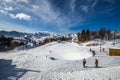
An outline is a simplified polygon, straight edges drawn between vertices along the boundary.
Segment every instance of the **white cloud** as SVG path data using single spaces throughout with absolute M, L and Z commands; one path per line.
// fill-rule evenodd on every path
M 30 1 L 28 0 L 3 0 L 3 1 L 8 3 L 17 2 L 21 2 L 28 3 Z
M 28 3 L 30 1 L 26 0 L 16 0 L 16 2 L 21 2 Z
M 69 26 L 70 27 L 73 25 L 76 24 L 77 21 L 74 20 L 76 19 L 72 20 L 70 16 L 65 14 L 60 10 L 59 9 L 59 8 L 52 6 L 54 5 L 50 2 L 49 1 L 51 0 L 35 0 L 34 2 L 31 0 L 32 1 L 26 0 L 11 0 L 11 3 L 8 4 L 11 4 L 9 5 L 13 7 L 13 9 L 12 13 L 10 12 L 6 15 L 8 15 L 12 18 L 14 19 L 27 20 L 27 21 L 31 20 L 31 16 L 32 16 L 32 21 L 39 23 L 42 25 L 49 26 L 47 25 L 52 26 L 54 26 L 51 28 L 55 27 L 53 28 L 56 29 L 61 30 L 61 28 L 66 27 L 67 30 Z M 77 0 L 72 0 L 70 4 L 69 4 L 72 14 L 71 12 L 71 16 L 73 15 L 74 17 L 75 8 L 76 6 L 75 1 Z M 28 15 L 23 13 L 13 14 L 14 12 L 16 13 L 17 11 L 22 12 L 24 11 L 26 13 L 30 13 L 31 15 Z M 29 3 L 27 4 L 22 5 L 21 1 L 22 2 Z M 80 19 L 79 17 L 79 22 L 82 18 Z M 8 1 L 10 0 L 6 0 L 6 1 L 10 2 Z M 72 23 L 72 24 L 71 26 L 71 21 Z
M 28 15 L 23 13 L 19 13 L 15 15 L 14 14 L 10 14 L 8 15 L 12 18 L 17 18 L 21 20 L 27 20 L 27 21 L 31 20 L 31 17 Z
M 61 13 L 58 11 L 57 10 L 55 11 L 52 6 L 48 1 L 49 0 L 37 0 L 35 4 L 31 6 L 33 7 L 31 8 L 25 6 L 21 6 L 21 8 L 23 8 L 27 11 L 31 13 L 37 17 L 34 18 L 36 18 L 41 22 L 47 24 L 49 23 L 53 25 L 58 27 L 59 26 L 64 26 L 65 23 L 69 21 L 70 20 L 66 20 L 66 19 L 67 18 L 62 15 L 61 17 Z
M 0 13 L 7 15 L 8 13 L 4 10 L 0 10 Z
M 39 6 L 37 5 L 31 5 L 33 9 L 39 9 Z
M 91 8 L 93 8 L 98 2 L 98 0 L 94 0 L 93 4 L 92 2 Z
M 32 32 L 36 32 L 34 30 L 21 25 L 15 24 L 16 23 L 13 24 L 8 22 L 0 21 L 0 30 L 13 31 L 13 30 L 16 31 L 23 32 L 27 32 L 31 33 Z
M 5 7 L 4 9 L 7 11 L 12 11 L 14 9 L 11 7 Z
M 19 18 L 21 21 L 21 19 L 26 20 L 30 20 L 30 16 L 26 14 L 22 13 L 18 13 L 20 14 L 16 14 L 16 18 Z
M 77 0 L 71 0 L 70 5 L 69 5 L 73 14 L 74 11 L 75 9 L 75 1 Z
M 83 10 L 86 14 L 88 11 L 88 6 L 83 5 L 81 6 L 82 12 Z
M 11 18 L 15 18 L 17 17 L 13 14 L 9 14 L 9 15 Z
M 12 2 L 14 0 L 2 0 L 8 3 Z

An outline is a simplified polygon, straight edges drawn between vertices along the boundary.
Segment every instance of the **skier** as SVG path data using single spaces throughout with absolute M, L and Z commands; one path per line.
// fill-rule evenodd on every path
M 94 58 L 95 55 L 96 54 L 94 50 L 92 51 L 93 55 Z
M 91 52 L 92 50 L 93 49 L 88 50 Z
M 95 67 L 98 68 L 98 63 L 99 63 L 98 59 L 95 59 Z
M 103 52 L 105 52 L 105 48 L 103 48 Z
M 101 46 L 100 48 L 100 52 L 102 52 Z
M 83 61 L 83 65 L 84 69 L 86 67 L 85 63 L 86 65 L 86 59 L 84 57 Z

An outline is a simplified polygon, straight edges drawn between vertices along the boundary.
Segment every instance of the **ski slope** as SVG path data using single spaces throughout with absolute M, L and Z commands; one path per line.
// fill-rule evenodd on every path
M 101 46 L 105 48 L 105 52 L 100 52 L 99 49 L 100 47 L 99 45 L 95 46 L 88 46 L 86 47 L 85 45 L 89 43 L 93 43 L 94 41 L 93 42 L 89 42 L 81 44 L 84 46 L 80 46 L 78 44 L 74 43 L 66 42 L 62 42 L 60 43 L 54 42 L 47 44 L 46 45 L 31 49 L 22 51 L 13 51 L 5 53 L 0 53 L 0 59 L 8 60 L 12 60 L 12 64 L 10 65 L 17 65 L 13 68 L 11 68 L 11 66 L 6 63 L 6 65 L 2 65 L 0 66 L 1 70 L 0 75 L 1 73 L 0 78 L 3 80 L 7 79 L 14 80 L 18 79 L 19 80 L 120 80 L 120 76 L 119 78 L 120 72 L 120 57 L 118 56 L 109 56 L 108 53 L 108 48 L 111 47 L 115 47 L 120 48 L 118 42 L 116 46 L 111 45 L 110 42 L 104 42 L 104 45 Z M 94 60 L 96 57 L 99 61 L 99 68 L 95 68 Z M 82 62 L 83 58 L 86 58 L 87 61 L 86 68 L 83 68 Z M 94 58 L 89 50 L 90 48 L 96 52 L 96 56 Z
M 44 48 L 52 54 L 48 54 L 48 57 L 55 57 L 56 59 L 65 60 L 76 60 L 90 57 L 93 55 L 88 51 L 90 50 L 86 50 L 86 48 L 79 47 L 78 45 L 68 43 L 64 42 L 61 43 L 52 43 L 45 46 L 46 47 Z

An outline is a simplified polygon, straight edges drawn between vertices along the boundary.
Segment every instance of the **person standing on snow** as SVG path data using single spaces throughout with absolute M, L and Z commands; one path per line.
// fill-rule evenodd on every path
M 91 52 L 92 51 L 91 47 L 89 51 Z
M 103 52 L 105 52 L 105 48 L 103 48 Z
M 99 63 L 98 59 L 95 59 L 95 67 L 98 68 L 98 63 Z
M 84 57 L 83 61 L 83 65 L 84 69 L 86 67 L 85 63 L 86 65 L 86 59 Z
M 95 55 L 96 54 L 94 50 L 92 51 L 93 55 L 94 58 Z

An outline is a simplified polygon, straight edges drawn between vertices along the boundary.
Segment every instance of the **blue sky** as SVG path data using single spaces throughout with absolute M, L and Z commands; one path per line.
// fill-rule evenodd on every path
M 115 30 L 120 31 L 120 0 L 0 0 L 0 30 L 9 30 L 7 31 L 13 30 L 25 32 L 32 32 L 45 31 L 59 33 L 66 33 L 79 32 L 83 29 L 98 30 L 102 27 L 104 27 L 109 30 Z

